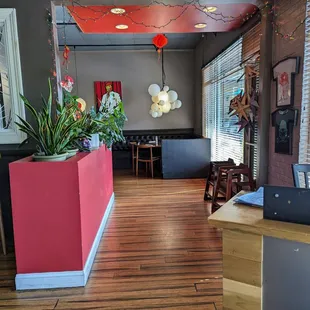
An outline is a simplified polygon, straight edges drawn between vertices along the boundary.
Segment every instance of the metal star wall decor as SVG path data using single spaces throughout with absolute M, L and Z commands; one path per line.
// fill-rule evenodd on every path
M 230 116 L 237 115 L 239 119 L 240 122 L 242 118 L 244 118 L 248 121 L 247 109 L 251 108 L 249 104 L 247 104 L 247 99 L 246 95 L 243 95 L 243 96 L 240 94 L 232 100 L 230 107 L 232 111 L 230 112 Z

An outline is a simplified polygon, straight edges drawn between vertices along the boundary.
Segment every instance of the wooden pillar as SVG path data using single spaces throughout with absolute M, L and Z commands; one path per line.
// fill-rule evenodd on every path
M 265 7 L 262 12 L 262 17 L 261 21 L 262 27 L 262 31 L 260 53 L 261 53 L 260 60 L 260 76 L 259 99 L 260 109 L 259 109 L 258 132 L 258 181 L 257 179 L 258 186 L 268 183 L 269 153 L 269 141 L 271 113 L 271 94 L 272 72 L 272 57 L 273 35 L 273 25 L 272 27 L 273 14 L 269 13 L 269 9 Z M 269 1 L 270 7 L 273 5 L 273 1 Z

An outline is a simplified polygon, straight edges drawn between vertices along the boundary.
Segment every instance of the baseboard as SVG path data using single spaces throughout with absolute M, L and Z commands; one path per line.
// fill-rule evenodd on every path
M 85 286 L 87 282 L 90 273 L 99 245 L 106 225 L 113 206 L 115 197 L 114 193 L 112 193 L 110 200 L 103 218 L 93 243 L 91 250 L 89 254 L 83 270 L 84 276 L 84 282 L 83 286 Z
M 17 274 L 15 278 L 16 290 L 23 290 L 46 289 L 59 288 L 82 287 L 86 285 L 101 239 L 103 233 L 109 217 L 111 211 L 113 207 L 114 201 L 114 192 L 111 197 L 105 213 L 93 243 L 91 250 L 89 254 L 83 270 L 78 271 L 58 272 L 36 273 L 21 274 Z

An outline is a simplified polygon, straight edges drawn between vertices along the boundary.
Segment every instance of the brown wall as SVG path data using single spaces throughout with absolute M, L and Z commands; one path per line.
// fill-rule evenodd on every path
M 291 167 L 291 163 L 298 163 L 299 139 L 299 135 L 300 125 L 298 121 L 298 127 L 295 126 L 293 140 L 293 156 L 287 155 L 277 154 L 274 152 L 275 132 L 275 128 L 271 127 L 270 130 L 270 142 L 269 171 L 269 183 L 277 185 L 292 186 L 293 182 Z M 295 107 L 299 109 L 299 119 L 302 96 L 303 64 L 305 33 L 305 27 L 303 26 L 298 29 L 295 36 L 295 40 L 286 40 L 278 36 L 274 32 L 273 47 L 273 64 L 289 56 L 301 56 L 301 62 L 300 73 L 296 76 L 295 95 Z M 305 18 L 305 10 L 306 0 L 297 0 L 293 1 L 289 0 L 283 0 L 278 3 L 279 10 L 276 19 L 277 22 L 284 22 L 281 26 L 281 30 L 291 32 L 296 27 L 297 23 Z M 271 108 L 272 113 L 276 108 L 276 83 L 272 81 Z

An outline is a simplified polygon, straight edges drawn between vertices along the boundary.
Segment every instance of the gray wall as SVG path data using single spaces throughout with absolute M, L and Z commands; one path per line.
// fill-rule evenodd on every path
M 93 106 L 95 102 L 94 87 L 94 81 L 122 81 L 123 99 L 128 120 L 125 126 L 125 130 L 162 129 L 189 128 L 194 128 L 194 51 L 166 51 L 164 56 L 165 58 L 165 69 L 167 77 L 166 84 L 179 93 L 179 99 L 183 102 L 182 108 L 163 115 L 161 118 L 152 118 L 149 114 L 151 102 L 151 98 L 147 91 L 150 84 L 155 83 L 161 84 L 161 64 L 158 60 L 157 55 L 155 51 L 116 51 L 76 52 L 76 58 L 78 74 L 78 79 L 75 79 L 78 84 L 75 88 L 78 92 L 79 96 L 86 100 L 88 107 Z M 74 51 L 71 55 L 71 62 L 69 68 L 69 73 L 74 77 L 76 76 Z
M 241 34 L 252 28 L 258 21 L 258 16 L 254 18 L 235 31 L 215 34 L 211 33 L 207 33 L 198 45 L 195 50 L 195 104 L 195 133 L 200 135 L 202 132 L 202 76 L 201 69 L 235 41 L 239 38 Z
M 48 42 L 49 32 L 46 17 L 46 9 L 51 9 L 51 1 L 47 0 L 29 0 L 25 1 L 15 0 L 0 0 L 0 8 L 16 8 L 21 59 L 22 73 L 24 93 L 31 103 L 38 109 L 42 104 L 41 97 L 41 93 L 47 94 L 48 90 L 48 86 L 47 82 L 48 78 L 51 74 L 50 71 L 52 67 L 52 54 Z M 26 117 L 29 119 L 28 112 Z

